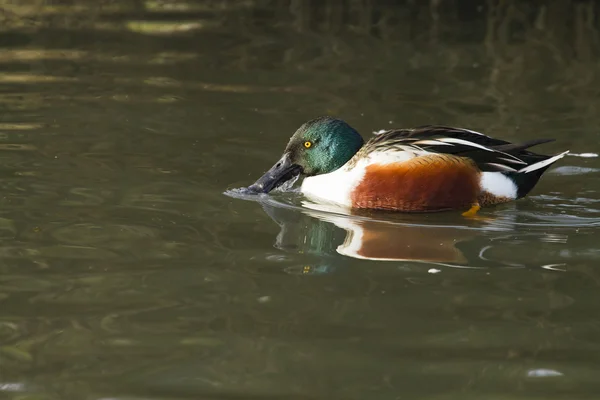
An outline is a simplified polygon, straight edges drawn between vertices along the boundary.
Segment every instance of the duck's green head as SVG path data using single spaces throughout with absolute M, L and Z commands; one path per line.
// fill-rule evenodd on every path
M 343 166 L 362 146 L 364 142 L 360 134 L 344 121 L 330 117 L 321 117 L 304 123 L 292 136 L 280 160 L 268 171 L 252 185 L 248 189 L 254 192 L 267 193 L 296 176 L 300 174 L 308 176 L 329 173 Z

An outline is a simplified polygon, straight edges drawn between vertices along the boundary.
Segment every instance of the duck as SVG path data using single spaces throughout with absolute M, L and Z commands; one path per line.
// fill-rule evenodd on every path
M 413 128 L 384 130 L 379 132 L 365 142 L 362 136 L 344 120 L 329 116 L 322 116 L 303 123 L 290 138 L 280 159 L 267 171 L 245 190 L 252 194 L 268 193 L 294 178 L 304 177 L 299 191 L 309 199 L 347 209 L 378 210 L 401 212 L 435 212 L 461 209 L 464 216 L 474 216 L 481 208 L 514 201 L 525 197 L 535 186 L 544 172 L 553 164 L 568 154 L 568 150 L 552 156 L 535 153 L 527 149 L 551 141 L 555 139 L 536 139 L 517 144 L 495 138 L 472 130 L 439 125 L 424 125 Z

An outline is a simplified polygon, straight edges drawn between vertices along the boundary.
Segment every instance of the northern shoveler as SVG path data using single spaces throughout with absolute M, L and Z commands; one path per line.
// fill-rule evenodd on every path
M 474 215 L 480 207 L 502 203 L 522 198 L 535 186 L 543 173 L 555 162 L 565 156 L 568 151 L 552 156 L 538 154 L 525 150 L 533 146 L 552 141 L 554 139 L 538 139 L 516 145 L 472 130 L 441 126 L 423 126 L 411 129 L 388 130 L 378 134 L 365 143 L 360 134 L 343 120 L 330 117 L 320 117 L 304 123 L 292 136 L 280 160 L 247 190 L 254 193 L 267 193 L 298 175 L 306 176 L 301 186 L 301 192 L 309 198 L 350 208 L 416 212 L 427 212 L 457 209 L 469 210 L 463 215 Z

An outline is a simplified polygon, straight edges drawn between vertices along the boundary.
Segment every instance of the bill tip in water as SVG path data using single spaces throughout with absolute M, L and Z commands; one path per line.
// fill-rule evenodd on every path
M 248 194 L 256 194 L 267 193 L 263 184 L 261 183 L 255 183 L 247 187 L 243 188 L 242 189 Z
M 261 191 L 260 188 L 256 187 L 254 186 L 256 185 L 252 185 L 248 187 L 244 187 L 229 189 L 223 193 L 232 197 L 242 197 L 246 196 L 259 195 L 264 193 L 264 191 Z

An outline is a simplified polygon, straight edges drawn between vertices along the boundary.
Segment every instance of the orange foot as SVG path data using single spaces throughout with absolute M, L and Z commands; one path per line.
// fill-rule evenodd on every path
M 476 203 L 467 211 L 462 213 L 462 216 L 477 221 L 486 222 L 490 222 L 495 220 L 495 218 L 481 216 L 477 215 L 477 212 L 481 209 L 480 205 Z
M 475 202 L 469 210 L 463 213 L 462 212 L 462 216 L 467 217 L 475 217 L 477 213 L 481 208 L 479 204 Z

